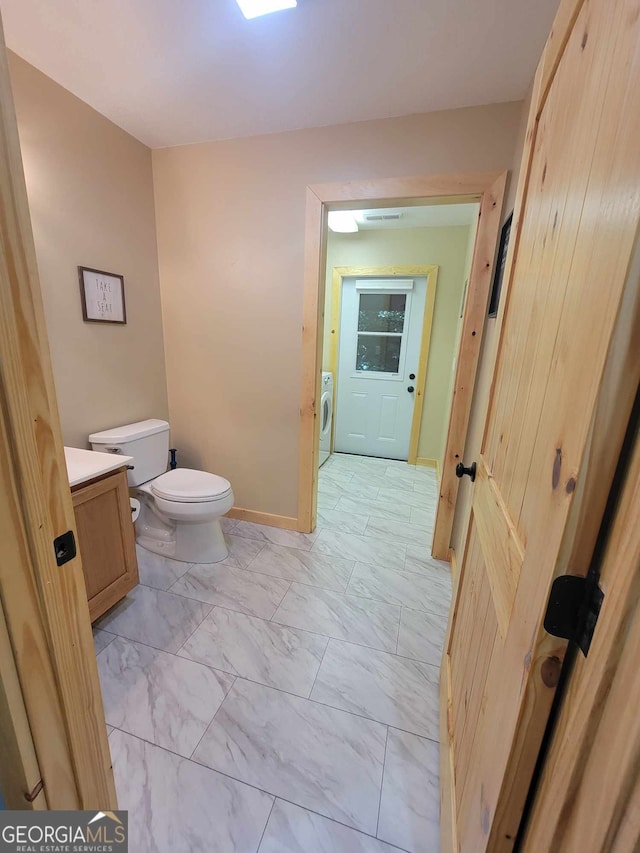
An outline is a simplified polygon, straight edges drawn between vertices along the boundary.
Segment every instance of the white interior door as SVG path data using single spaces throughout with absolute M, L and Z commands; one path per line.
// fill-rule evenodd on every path
M 365 279 L 345 278 L 343 282 L 338 364 L 335 440 L 335 451 L 403 460 L 407 460 L 415 398 L 415 382 L 417 374 L 426 294 L 426 277 L 412 279 Z

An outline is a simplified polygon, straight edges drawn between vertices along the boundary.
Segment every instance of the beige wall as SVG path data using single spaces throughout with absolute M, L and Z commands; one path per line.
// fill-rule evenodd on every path
M 331 300 L 333 268 L 337 266 L 373 266 L 438 264 L 439 270 L 421 428 L 418 449 L 418 457 L 441 460 L 442 447 L 445 440 L 452 366 L 455 353 L 455 338 L 463 290 L 465 261 L 469 236 L 469 226 L 366 230 L 351 234 L 329 233 L 327 261 L 324 349 L 324 369 L 328 369 L 329 344 L 331 335 Z
M 508 168 L 512 162 L 521 104 L 511 103 L 157 150 L 153 154 L 161 286 L 173 441 L 182 453 L 181 462 L 218 472 L 232 480 L 238 506 L 288 516 L 297 515 L 298 443 L 305 193 L 306 185 L 331 181 Z
M 495 318 L 486 318 L 484 333 L 465 448 L 464 461 L 466 465 L 470 465 L 472 461 L 477 460 L 481 450 L 484 427 L 487 412 L 499 337 L 499 329 Z M 462 559 L 471 510 L 472 494 L 472 485 L 466 476 L 460 482 L 451 539 L 451 545 L 459 559 Z M 521 106 L 517 138 L 511 165 L 511 173 L 503 210 L 503 223 L 513 209 L 525 138 L 531 91 Z
M 89 432 L 149 417 L 168 417 L 156 244 L 151 154 L 150 150 L 17 56 L 11 54 L 10 65 L 34 235 L 64 439 L 66 444 L 84 448 Z M 125 275 L 127 326 L 83 323 L 77 268 L 79 264 Z

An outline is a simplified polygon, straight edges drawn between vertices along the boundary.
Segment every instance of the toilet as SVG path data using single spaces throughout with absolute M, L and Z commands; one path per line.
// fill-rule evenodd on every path
M 198 563 L 213 563 L 222 561 L 229 555 L 219 519 L 233 506 L 234 498 L 230 482 L 219 475 L 183 467 L 167 471 L 169 444 L 169 422 L 157 419 L 151 419 L 92 434 L 88 437 L 93 450 L 134 457 L 133 469 L 128 471 L 128 482 L 133 495 L 140 501 L 141 509 L 135 524 L 137 543 L 145 549 L 178 561 Z

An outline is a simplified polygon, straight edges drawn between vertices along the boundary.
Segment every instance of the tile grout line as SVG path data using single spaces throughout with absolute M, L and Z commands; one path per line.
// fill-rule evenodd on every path
M 273 621 L 273 619 L 289 591 L 290 591 L 293 581 L 289 581 L 289 584 L 282 597 L 274 609 L 270 617 L 265 620 L 275 625 L 282 624 Z M 287 627 L 293 627 L 292 625 Z
M 346 639 L 310 631 L 310 630 L 277 622 L 272 622 L 263 617 L 259 617 L 219 605 L 214 605 L 211 612 L 208 615 L 216 608 L 263 621 L 288 630 L 301 632 L 320 639 L 324 639 L 328 641 L 334 640 L 336 642 L 367 649 L 371 651 L 389 655 L 412 662 L 438 668 L 439 664 L 395 652 Z M 199 660 L 179 654 L 183 651 L 185 643 L 175 652 L 160 648 L 142 640 L 129 638 L 123 635 L 114 633 L 108 644 L 96 654 L 96 658 L 100 656 L 107 647 L 112 643 L 114 639 L 119 639 L 146 647 L 153 650 L 176 657 L 179 660 L 183 660 L 203 666 L 213 671 L 245 680 L 286 693 L 293 696 L 305 697 L 259 681 L 252 679 L 237 672 L 232 672 L 204 663 Z M 428 611 L 415 611 L 421 613 Z M 444 638 L 438 642 L 443 643 Z
M 317 679 L 324 661 L 328 647 L 331 641 L 331 638 L 327 638 L 327 642 L 325 646 L 321 660 L 315 675 L 314 680 L 309 693 L 308 697 L 306 697 L 308 701 L 316 701 L 311 699 L 311 695 L 316 684 Z
M 294 631 L 299 631 L 312 636 L 328 639 L 333 639 L 339 642 L 343 642 L 377 651 L 389 654 L 394 654 L 387 649 L 369 645 L 365 643 L 360 643 L 353 640 L 347 640 L 341 637 L 334 637 L 330 635 L 289 624 L 277 621 L 253 614 L 242 611 L 220 604 L 213 604 L 209 612 L 202 621 L 204 622 L 214 609 L 217 608 L 253 618 Z M 164 653 L 173 655 L 181 659 L 192 660 L 177 653 L 183 650 L 184 642 L 176 652 L 161 648 L 143 640 L 135 639 L 126 636 L 122 634 L 117 634 L 112 630 L 107 632 L 118 638 L 126 640 L 130 642 L 137 643 Z M 400 608 L 400 605 L 393 605 L 382 602 L 376 602 L 388 607 L 395 607 Z M 227 672 L 206 664 L 201 664 L 220 672 Z M 204 604 L 210 604 L 207 602 L 203 602 L 197 599 L 187 599 L 189 600 Z M 360 598 L 363 596 L 348 594 L 355 598 Z M 415 660 L 421 663 L 418 659 L 406 658 L 409 660 Z M 101 649 L 97 655 L 101 654 L 104 649 Z M 333 590 L 324 590 L 328 592 L 336 592 Z M 429 612 L 427 611 L 417 610 L 417 612 Z M 346 595 L 346 593 L 337 593 L 335 594 Z M 199 661 L 192 661 L 198 663 L 202 663 Z M 318 587 L 311 587 L 310 588 L 315 589 Z M 363 599 L 368 601 L 373 599 Z M 429 614 L 436 616 L 439 614 Z
M 264 551 L 268 543 L 264 543 L 262 547 L 249 561 L 246 567 L 244 567 L 245 570 L 249 570 L 249 566 L 251 566 L 255 561 Z M 248 540 L 251 541 L 258 541 L 256 540 Z
M 385 727 L 392 728 L 406 734 L 425 739 L 435 743 L 440 743 L 439 739 L 389 723 L 367 716 L 367 715 L 336 706 L 313 698 L 290 692 L 281 688 L 263 684 L 247 677 L 238 675 L 235 679 L 247 682 L 264 688 L 268 690 L 272 690 L 302 701 L 311 703 L 317 706 L 341 713 Z M 211 721 L 207 726 L 207 730 L 211 726 L 218 712 L 226 700 L 230 692 L 235 683 L 235 680 Z M 426 664 L 437 670 L 437 666 Z M 311 691 L 312 692 L 315 685 L 315 680 Z M 316 678 L 319 674 L 320 666 Z M 416 664 L 421 662 L 414 661 Z
M 443 577 L 433 577 L 429 579 L 437 585 L 450 583 L 446 570 L 439 567 L 427 566 L 418 570 L 407 568 L 406 563 L 410 558 L 405 552 L 403 568 L 397 568 L 369 562 L 359 559 L 342 557 L 332 554 L 308 551 L 304 549 L 288 548 L 291 552 L 298 552 L 312 556 L 339 559 L 345 562 L 352 562 L 382 570 L 419 576 L 426 579 L 430 577 L 427 572 L 443 573 Z M 308 581 L 295 578 L 286 578 L 279 575 L 274 575 L 248 567 L 232 566 L 222 563 L 214 564 L 193 564 L 193 567 L 204 566 L 223 566 L 227 568 L 271 578 L 290 582 L 338 593 L 345 594 L 347 589 L 342 590 L 327 586 L 321 586 L 317 583 L 313 584 Z M 183 578 L 179 578 L 168 588 L 154 587 L 146 583 L 141 582 L 138 584 L 160 592 L 164 592 L 191 600 L 201 601 L 205 602 L 201 599 L 196 599 L 181 592 L 173 591 L 173 587 Z M 390 543 L 394 544 L 403 544 L 406 548 L 406 543 Z M 341 531 L 329 531 L 333 532 L 343 532 Z
M 393 605 L 381 600 L 348 592 L 349 587 L 352 580 L 358 562 L 363 561 L 351 560 L 352 564 L 350 575 L 346 587 L 343 591 L 317 585 L 311 584 L 305 581 L 296 581 L 289 578 L 282 578 L 282 580 L 288 581 L 288 585 L 279 603 L 275 608 L 270 618 L 239 610 L 237 611 L 232 607 L 228 607 L 200 599 L 192 599 L 177 592 L 169 592 L 172 594 L 210 606 L 209 610 L 176 652 L 169 652 L 165 649 L 158 649 L 156 650 L 167 654 L 171 654 L 178 658 L 190 660 L 189 658 L 185 658 L 179 654 L 189 640 L 196 632 L 211 613 L 215 607 L 219 607 L 223 609 L 263 621 L 268 624 L 281 625 L 288 630 L 299 631 L 303 631 L 312 636 L 323 637 L 326 641 L 322 657 L 318 666 L 310 692 L 308 697 L 279 688 L 246 678 L 238 674 L 228 673 L 224 670 L 219 670 L 215 667 L 211 667 L 207 664 L 204 664 L 200 661 L 195 661 L 210 669 L 231 676 L 229 687 L 225 694 L 224 698 L 217 709 L 211 720 L 206 727 L 192 754 L 196 752 L 206 734 L 210 729 L 214 722 L 220 709 L 226 702 L 239 677 L 248 682 L 252 682 L 268 690 L 272 689 L 284 694 L 334 710 L 338 712 L 370 721 L 379 725 L 385 725 L 386 732 L 384 753 L 378 810 L 378 815 L 376 829 L 376 836 L 371 835 L 347 823 L 342 823 L 340 821 L 296 803 L 292 804 L 304 809 L 311 814 L 316 814 L 321 818 L 343 826 L 370 838 L 376 838 L 379 830 L 379 823 L 381 807 L 382 789 L 384 781 L 384 776 L 389 733 L 390 728 L 436 743 L 438 742 L 436 739 L 430 738 L 422 734 L 418 734 L 374 719 L 368 716 L 354 712 L 312 699 L 310 697 L 316 685 L 317 680 L 325 659 L 329 644 L 333 639 L 337 642 L 369 649 L 373 652 L 392 655 L 400 659 L 405 659 L 416 664 L 433 668 L 438 668 L 426 661 L 421 661 L 417 658 L 413 658 L 406 656 L 402 656 L 398 654 L 399 642 L 399 637 L 402 621 L 402 616 L 406 605 Z M 395 643 L 395 652 L 384 649 L 380 649 L 366 644 L 329 636 L 291 625 L 286 625 L 283 623 L 274 622 L 273 619 L 279 608 L 292 587 L 295 582 L 302 586 L 314 589 L 319 589 L 331 594 L 367 601 L 377 602 L 388 607 L 398 607 L 396 638 Z M 272 575 L 265 575 L 250 568 L 268 545 L 272 545 L 278 547 L 282 547 L 303 553 L 307 553 L 311 552 L 322 556 L 338 559 L 337 555 L 329 554 L 324 554 L 320 551 L 312 551 L 313 545 L 320 534 L 320 527 L 317 534 L 309 548 L 298 548 L 294 545 L 282 545 L 279 543 L 268 540 L 263 543 L 259 551 L 252 557 L 247 566 L 238 566 L 228 565 L 223 560 L 222 564 L 231 569 L 236 568 L 268 577 L 277 577 Z M 258 847 L 262 846 L 266 830 L 272 815 L 276 800 L 280 799 L 284 802 L 293 802 L 284 798 L 246 782 L 231 775 L 220 771 L 194 760 L 178 754 L 174 753 L 179 759 L 188 761 L 203 767 L 222 776 L 226 776 L 230 779 L 235 781 L 239 784 L 246 785 L 262 792 L 274 798 L 272 804 L 266 823 L 265 823 Z M 389 569 L 389 571 L 407 571 L 408 549 L 409 544 L 415 547 L 423 547 L 422 543 L 402 543 L 389 540 L 383 540 L 379 537 L 372 536 L 366 537 L 361 534 L 352 534 L 372 541 L 371 544 L 375 546 L 375 541 L 387 541 L 391 544 L 398 546 L 403 546 L 404 550 L 403 569 Z M 388 486 L 397 490 L 401 490 L 419 495 L 420 491 L 416 489 L 416 481 L 412 483 L 408 482 L 401 485 L 393 482 L 393 478 L 391 475 Z M 411 524 L 416 527 L 421 526 L 422 522 L 414 524 L 411 519 L 411 515 L 414 509 L 419 509 L 409 504 L 409 520 L 391 519 L 386 519 L 387 521 L 396 522 L 404 524 Z M 232 530 L 228 533 L 232 536 L 249 541 L 261 542 L 259 539 L 254 539 L 249 536 L 243 536 Z M 376 494 L 374 499 L 379 498 L 380 487 L 370 487 L 370 495 Z M 335 503 L 339 503 L 342 497 L 347 497 L 347 490 L 339 488 L 338 492 L 340 496 Z M 374 516 L 367 516 L 367 520 L 365 530 L 367 530 Z M 151 745 L 168 752 L 172 751 L 149 741 Z M 111 630 L 105 628 L 99 629 L 111 634 L 115 637 L 120 635 L 116 634 Z M 399 467 L 388 466 L 388 470 L 395 472 L 400 471 Z M 357 475 L 357 471 L 350 471 L 349 481 Z M 430 613 L 430 611 L 419 608 L 414 608 L 417 612 Z M 402 850 L 388 842 L 383 842 L 393 849 Z M 426 577 L 422 572 L 412 572 L 417 576 Z M 129 640 L 129 642 L 139 642 L 125 637 L 124 640 Z M 440 615 L 434 612 L 433 616 L 437 617 Z M 182 577 L 190 570 L 188 568 L 182 576 Z M 113 641 L 111 639 L 104 649 Z M 171 590 L 157 590 L 160 591 L 168 592 Z M 337 530 L 334 532 L 350 532 Z M 353 621 L 348 619 L 346 624 Z M 141 645 L 150 645 L 143 642 Z M 366 467 L 364 460 L 362 465 Z M 133 737 L 138 737 L 135 735 L 129 735 Z M 156 649 L 153 645 L 150 648 Z M 349 513 L 345 512 L 343 514 L 347 515 Z M 177 579 L 172 586 L 179 580 Z
M 265 577 L 271 577 L 289 582 L 289 586 L 283 595 L 282 598 L 276 607 L 271 617 L 268 619 L 261 615 L 240 610 L 201 599 L 193 598 L 178 592 L 172 592 L 171 594 L 207 605 L 211 605 L 211 609 L 207 615 L 209 615 L 212 609 L 217 606 L 228 610 L 268 621 L 274 621 L 273 618 L 293 584 L 294 583 L 313 589 L 320 589 L 327 592 L 343 596 L 349 596 L 367 601 L 372 601 L 390 607 L 406 607 L 407 605 L 388 601 L 360 593 L 348 592 L 349 588 L 358 561 L 363 565 L 386 570 L 392 572 L 402 572 L 402 570 L 392 569 L 372 564 L 363 563 L 356 560 L 353 567 L 345 590 L 338 590 L 328 587 L 324 587 L 308 583 L 298 580 L 292 580 L 285 578 L 278 578 L 272 575 L 265 575 L 261 573 L 253 571 L 252 574 L 259 574 Z M 418 607 L 414 605 L 411 609 L 437 617 L 444 617 L 442 613 L 437 612 L 424 606 Z M 294 629 L 303 631 L 308 630 L 294 625 L 286 625 L 286 623 L 275 622 L 274 624 L 282 624 Z M 404 573 L 414 575 L 427 579 L 427 576 L 421 572 L 406 572 Z M 378 648 L 364 643 L 355 643 L 361 645 L 372 648 Z M 446 595 L 451 596 L 451 593 L 447 590 L 440 590 Z M 313 634 L 317 634 L 321 636 L 328 636 L 317 632 L 308 632 Z M 186 639 L 180 648 L 182 648 L 187 641 Z M 252 571 L 249 569 L 242 569 L 242 571 Z M 195 633 L 196 627 L 190 636 Z M 167 592 L 169 590 L 157 590 Z M 343 640 L 343 638 L 333 638 L 336 639 Z M 397 637 L 396 639 L 396 651 L 397 649 Z M 432 582 L 437 579 L 431 578 Z M 295 551 L 300 549 L 291 549 Z M 303 553 L 309 553 L 304 550 Z M 207 618 L 206 615 L 202 621 Z M 439 571 L 435 568 L 434 571 Z M 353 642 L 348 640 L 346 642 Z
M 215 605 L 212 605 L 207 613 L 194 629 L 184 641 L 177 651 L 173 654 L 177 657 L 180 657 L 178 652 L 182 650 L 187 642 L 188 642 L 205 621 L 212 613 Z M 206 604 L 210 604 L 207 601 Z
M 277 798 L 275 795 L 270 795 L 274 797 L 273 801 L 258 844 L 255 853 L 259 853 L 261 847 L 263 842 L 266 831 L 274 809 Z
M 202 734 L 187 760 L 192 761 L 195 753 L 202 742 L 202 741 L 212 725 L 218 713 L 226 701 L 231 691 L 237 680 L 235 676 L 232 682 L 222 701 L 209 722 L 206 726 Z
M 349 578 L 347 584 L 347 586 L 343 594 L 346 595 L 351 593 L 348 593 L 348 592 L 353 576 L 353 575 L 358 564 L 358 560 L 353 560 L 353 564 Z
M 275 624 L 320 636 L 326 637 L 337 641 L 350 643 L 350 644 L 376 651 L 391 653 L 387 648 L 382 648 L 362 642 L 358 642 L 354 640 L 348 640 L 343 637 L 339 637 L 328 634 L 323 634 L 319 632 L 314 632 L 296 625 L 275 620 L 271 620 Z M 377 602 L 386 607 L 400 607 L 397 605 L 389 605 L 382 602 Z M 359 596 L 351 596 L 356 598 Z
M 384 782 L 384 776 L 386 765 L 386 758 L 388 741 L 389 733 L 389 724 L 386 727 L 386 732 L 384 754 L 382 766 L 382 771 L 380 787 L 380 794 L 379 799 L 378 812 L 376 824 L 376 838 L 378 838 L 382 795 Z
M 350 593 L 346 592 L 337 594 L 350 595 L 355 598 L 359 598 L 392 607 L 396 607 L 400 608 L 408 605 L 394 603 L 380 599 L 370 597 L 360 593 Z M 446 614 L 438 613 L 432 610 L 427 610 L 422 607 L 415 605 L 408 609 L 411 609 L 438 617 L 446 618 Z M 330 592 L 333 590 L 325 590 Z
M 365 831 L 317 811 L 294 801 L 253 784 L 237 778 L 225 772 L 209 766 L 191 758 L 187 758 L 165 747 L 154 743 L 117 727 L 113 726 L 112 729 L 165 752 L 179 759 L 190 763 L 228 779 L 236 783 L 258 791 L 277 800 L 284 802 L 302 809 L 321 818 L 351 830 L 373 840 L 380 841 L 377 837 Z M 389 842 L 383 842 L 393 849 L 406 853 L 411 852 Z
M 344 708 L 340 708 L 336 706 L 310 697 L 307 701 L 322 707 L 348 714 L 353 717 L 365 720 L 387 728 L 391 728 L 413 736 L 425 739 L 440 744 L 440 740 L 418 732 L 403 728 L 398 725 L 394 725 Z M 271 688 L 269 689 L 279 690 L 279 688 Z M 287 691 L 279 691 L 284 693 Z
M 96 658 L 112 643 L 114 639 L 120 636 L 112 632 L 109 632 L 104 629 L 97 628 L 96 630 L 100 631 L 103 633 L 110 634 L 111 638 L 107 642 L 99 651 L 96 651 Z M 94 629 L 92 625 L 92 635 Z M 95 642 L 95 634 L 94 636 L 94 644 Z
M 246 613 L 241 610 L 235 610 L 230 607 L 226 607 L 222 604 L 214 604 L 209 612 L 197 628 L 201 628 L 202 624 L 211 614 L 215 609 L 224 610 L 254 619 L 271 624 L 279 628 L 284 628 L 290 631 L 299 631 L 304 634 L 308 634 L 312 637 L 316 637 L 326 640 L 334 640 L 338 643 L 345 643 L 350 646 L 356 646 L 362 649 L 370 649 L 370 651 L 388 655 L 416 663 L 426 664 L 428 666 L 439 667 L 439 664 L 435 664 L 420 658 L 415 658 L 408 655 L 402 655 L 397 652 L 393 652 L 388 649 L 382 649 L 377 646 L 372 646 L 366 643 L 359 643 L 354 640 L 348 640 L 343 637 L 334 637 L 329 634 L 323 634 L 318 631 L 311 631 L 307 628 L 300 628 L 296 625 L 289 625 L 284 622 L 276 622 L 271 619 L 267 619 L 263 616 L 255 616 L 251 613 Z M 215 671 L 245 679 L 247 681 L 253 681 L 257 684 L 263 684 L 263 682 L 249 678 L 236 672 L 229 672 L 225 669 L 221 669 L 218 667 L 180 654 L 187 642 L 187 640 L 183 643 L 177 651 L 173 652 L 163 649 L 158 646 L 154 646 L 144 640 L 135 640 L 130 637 L 125 637 L 124 634 L 118 634 L 111 632 L 106 632 L 112 634 L 112 638 L 105 647 L 96 653 L 96 658 L 100 656 L 105 649 L 112 643 L 114 639 L 125 640 L 130 643 L 136 643 L 149 649 L 168 655 L 172 655 L 180 660 L 185 660 L 199 664 Z M 428 613 L 429 616 L 437 616 L 440 614 L 430 612 L 426 610 L 417 610 L 408 606 L 407 610 L 416 610 L 417 613 Z M 388 605 L 391 607 L 397 607 L 401 610 L 402 605 Z M 191 639 L 195 631 L 187 638 Z M 265 685 L 265 687 L 271 687 L 270 683 Z M 292 693 L 292 697 L 300 694 Z M 274 690 L 280 690 L 281 688 L 275 687 Z M 290 691 L 285 690 L 281 692 L 286 693 Z M 444 631 L 443 638 L 441 642 L 444 642 Z

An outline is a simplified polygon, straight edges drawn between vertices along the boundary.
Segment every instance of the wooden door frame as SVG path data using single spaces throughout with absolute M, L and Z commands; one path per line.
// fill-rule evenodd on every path
M 0 527 L 4 549 L 0 565 L 0 596 L 3 617 L 0 621 L 0 725 L 2 754 L 12 758 L 14 766 L 0 765 L 0 782 L 9 808 L 114 809 L 117 803 L 80 554 L 58 567 L 53 539 L 68 531 L 76 533 L 55 394 L 20 147 L 5 46 L 0 23 L 0 320 Z
M 408 460 L 408 464 L 417 464 L 417 454 L 424 403 L 424 394 L 426 382 L 439 265 L 428 265 L 403 265 L 372 267 L 354 267 L 344 266 L 334 267 L 332 271 L 331 315 L 331 335 L 329 353 L 329 371 L 333 373 L 334 379 L 333 411 L 331 445 L 333 451 L 338 378 L 338 357 L 341 316 L 342 288 L 344 278 L 356 277 L 361 278 L 401 278 L 426 277 L 425 307 L 423 314 L 418 368 L 415 382 L 416 394 L 411 426 Z M 421 460 L 421 464 L 428 464 L 433 461 L 433 468 L 437 460 Z
M 361 206 L 381 208 L 427 204 L 480 202 L 480 213 L 463 322 L 439 499 L 438 515 L 434 537 L 434 548 L 437 541 L 443 559 L 448 559 L 458 483 L 453 466 L 447 460 L 462 459 L 471 409 L 477 367 L 484 329 L 493 265 L 498 241 L 507 171 L 494 171 L 368 180 L 312 185 L 306 190 L 306 214 L 302 343 L 302 374 L 300 404 L 299 451 L 298 530 L 309 533 L 315 528 L 317 511 L 317 482 L 320 423 L 319 412 L 324 324 L 327 228 L 328 212 Z

